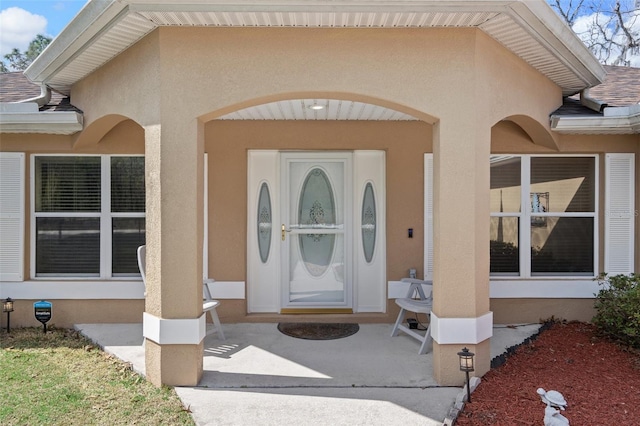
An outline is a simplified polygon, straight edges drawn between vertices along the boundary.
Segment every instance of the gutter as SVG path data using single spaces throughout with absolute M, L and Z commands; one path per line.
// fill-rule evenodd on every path
M 33 102 L 11 103 L 0 103 L 0 134 L 23 133 L 53 134 L 70 135 L 78 132 L 83 129 L 83 115 L 74 111 L 65 111 L 53 112 L 39 111 L 38 105 Z
M 552 130 L 564 134 L 640 134 L 640 104 L 626 107 L 613 107 L 603 108 L 603 116 L 563 116 L 555 115 L 550 117 Z
M 602 113 L 607 106 L 608 108 L 608 104 L 591 97 L 589 94 L 590 89 L 588 88 L 580 91 L 580 103 L 584 106 L 597 112 Z
M 42 107 L 48 104 L 51 98 L 51 90 L 45 83 L 41 83 L 41 93 L 39 96 L 16 102 L 17 103 L 27 103 L 34 102 L 39 106 L 37 107 Z

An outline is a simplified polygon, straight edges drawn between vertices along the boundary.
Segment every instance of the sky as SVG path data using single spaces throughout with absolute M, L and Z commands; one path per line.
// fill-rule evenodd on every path
M 15 48 L 25 51 L 32 40 L 39 34 L 43 34 L 53 38 L 58 35 L 82 8 L 88 0 L 20 0 L 16 1 L 0 0 L 0 56 L 4 56 Z
M 17 48 L 21 51 L 25 51 L 32 40 L 40 33 L 53 38 L 59 34 L 88 1 L 86 0 L 20 0 L 16 1 L 0 0 L 0 58 L 12 51 L 13 48 Z M 585 28 L 594 16 L 585 13 L 576 23 L 573 30 L 579 32 Z M 636 11 L 637 16 L 632 27 L 636 33 L 640 35 L 640 11 Z M 640 51 L 631 58 L 631 66 L 640 67 Z M 597 0 L 601 2 L 610 3 L 612 0 Z M 634 2 L 640 6 L 640 0 Z

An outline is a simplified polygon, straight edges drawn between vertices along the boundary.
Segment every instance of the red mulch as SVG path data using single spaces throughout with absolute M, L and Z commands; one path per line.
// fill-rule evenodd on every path
M 471 396 L 471 403 L 467 403 L 456 421 L 457 426 L 484 425 L 543 425 L 544 410 L 545 406 L 536 392 L 537 388 L 560 391 L 568 403 L 567 410 L 561 413 L 570 420 L 570 426 L 627 425 L 640 425 L 640 353 L 624 349 L 604 338 L 597 337 L 594 327 L 588 323 L 554 323 L 549 329 L 544 331 L 531 343 L 518 348 L 505 364 L 488 372 Z

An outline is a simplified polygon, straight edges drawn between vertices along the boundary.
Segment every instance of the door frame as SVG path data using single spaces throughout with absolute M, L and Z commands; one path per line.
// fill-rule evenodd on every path
M 353 230 L 352 301 L 353 313 L 385 313 L 387 309 L 386 242 L 386 152 L 382 150 L 355 150 L 351 151 L 332 151 L 352 153 L 353 187 L 350 195 L 353 200 Z M 247 153 L 247 235 L 246 248 L 247 270 L 246 284 L 247 312 L 251 314 L 264 313 L 281 313 L 281 290 L 279 246 L 281 242 L 280 201 L 281 161 L 280 150 L 249 149 Z M 369 262 L 365 257 L 362 242 L 362 202 L 367 184 L 372 184 L 374 190 L 378 225 L 375 240 L 375 252 Z M 268 223 L 263 223 L 263 229 L 267 226 L 271 233 L 269 255 L 263 263 L 259 254 L 257 217 L 258 201 L 262 184 L 266 186 L 270 192 L 272 209 Z M 325 155 L 331 151 L 308 150 L 299 152 L 306 154 L 314 152 L 321 152 Z M 309 308 L 304 313 L 318 313 Z

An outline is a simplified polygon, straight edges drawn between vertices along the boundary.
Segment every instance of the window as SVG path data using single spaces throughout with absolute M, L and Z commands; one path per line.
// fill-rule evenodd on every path
M 493 276 L 516 276 L 523 277 L 546 276 L 594 276 L 596 272 L 596 247 L 597 165 L 595 156 L 491 156 L 491 180 L 490 271 Z
M 145 242 L 145 201 L 144 156 L 45 156 L 34 156 L 33 220 L 32 237 L 35 247 L 35 277 L 57 276 L 98 277 L 103 278 L 137 276 L 136 248 Z

